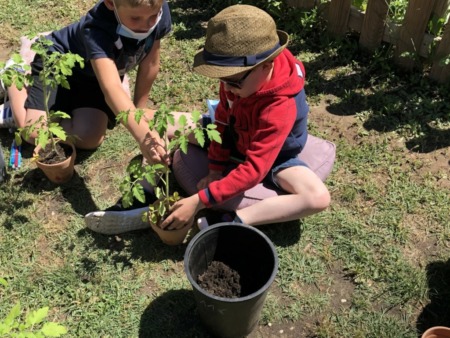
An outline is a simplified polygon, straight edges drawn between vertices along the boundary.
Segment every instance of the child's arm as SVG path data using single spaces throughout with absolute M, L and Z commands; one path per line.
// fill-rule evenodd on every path
M 159 136 L 156 131 L 150 131 L 147 122 L 142 118 L 139 124 L 135 121 L 134 116 L 136 107 L 123 88 L 121 82 L 116 66 L 113 60 L 108 58 L 100 58 L 96 59 L 92 59 L 91 63 L 104 95 L 107 103 L 116 116 L 121 111 L 130 111 L 130 113 L 126 127 L 139 144 L 144 157 L 152 163 L 162 161 L 163 158 L 167 158 L 163 147 L 154 147 L 155 144 L 163 144 Z
M 140 62 L 137 74 L 134 95 L 134 103 L 137 108 L 144 108 L 147 106 L 148 96 L 154 81 L 159 71 L 160 63 L 160 40 L 155 40 L 152 48 L 145 58 Z

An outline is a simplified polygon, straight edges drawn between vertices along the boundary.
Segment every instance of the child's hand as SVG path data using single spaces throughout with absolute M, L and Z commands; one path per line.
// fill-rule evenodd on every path
M 200 180 L 198 184 L 197 185 L 197 189 L 201 190 L 207 188 L 210 183 L 219 180 L 223 178 L 223 177 L 222 173 L 219 171 L 210 170 L 208 176 L 207 176 Z
M 161 228 L 166 230 L 179 229 L 183 228 L 185 226 L 191 227 L 193 223 L 196 213 L 200 210 L 204 208 L 204 206 L 201 202 L 197 193 L 187 198 L 182 199 L 179 201 L 172 207 L 171 212 L 161 225 Z
M 162 163 L 170 166 L 170 157 L 166 150 L 164 146 L 164 142 L 159 136 L 156 132 L 150 132 L 145 135 L 143 140 L 139 142 L 140 149 L 143 155 L 147 162 L 151 164 L 158 163 Z

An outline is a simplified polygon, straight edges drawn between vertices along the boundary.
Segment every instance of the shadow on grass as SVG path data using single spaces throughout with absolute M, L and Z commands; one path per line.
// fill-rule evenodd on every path
M 294 245 L 298 243 L 301 237 L 301 221 L 296 220 L 296 221 L 285 222 L 283 223 L 260 226 L 257 228 L 267 235 L 272 242 L 277 246 L 284 247 L 288 247 Z
M 188 235 L 186 243 L 175 246 L 169 246 L 163 243 L 152 229 L 135 231 L 119 235 L 113 235 L 109 236 L 96 233 L 88 229 L 83 229 L 78 232 L 78 237 L 92 237 L 94 244 L 98 249 L 108 250 L 114 264 L 129 267 L 133 265 L 132 260 L 138 260 L 148 262 L 159 262 L 168 259 L 174 261 L 183 261 L 186 248 L 188 244 L 199 230 L 193 229 Z M 257 228 L 268 236 L 275 246 L 288 247 L 295 244 L 299 241 L 301 234 L 301 228 L 298 221 L 279 224 L 268 225 Z M 92 249 L 90 246 L 87 251 Z
M 98 207 L 93 200 L 90 192 L 85 183 L 84 179 L 75 171 L 73 177 L 69 182 L 60 185 L 50 182 L 42 171 L 36 168 L 29 171 L 24 175 L 21 183 L 23 188 L 34 194 L 38 194 L 43 191 L 52 191 L 56 189 L 60 189 L 62 195 L 71 205 L 74 211 L 80 215 L 84 216 L 86 214 L 92 211 L 98 210 Z
M 325 37 L 321 39 L 321 55 L 310 61 L 304 61 L 308 80 L 307 93 L 312 96 L 334 95 L 337 99 L 326 108 L 330 113 L 339 116 L 352 116 L 360 113 L 365 114 L 365 120 L 364 127 L 368 130 L 374 130 L 382 133 L 394 131 L 407 135 L 409 140 L 405 145 L 409 150 L 420 153 L 426 153 L 450 146 L 450 129 L 439 127 L 450 123 L 450 104 L 447 99 L 450 94 L 450 84 L 438 84 L 429 78 L 423 70 L 415 70 L 411 73 L 403 72 L 392 61 L 392 50 L 388 45 L 382 46 L 374 55 L 365 53 L 359 49 L 357 37 L 348 35 L 343 41 L 333 41 Z M 317 45 L 317 37 L 315 41 L 305 40 L 303 48 L 299 51 L 317 53 L 317 49 L 310 50 L 309 45 Z M 293 46 L 299 43 L 293 40 Z
M 140 323 L 139 334 L 139 338 L 164 337 L 211 337 L 202 324 L 196 310 L 196 305 L 192 291 L 184 290 L 172 290 L 163 294 L 151 302 L 142 315 Z
M 33 204 L 33 200 L 25 197 L 21 192 L 20 186 L 16 185 L 13 183 L 7 181 L 0 184 L 0 190 L 1 188 L 0 197 L 0 209 L 3 216 L 5 216 L 1 226 L 8 230 L 13 230 L 15 224 L 23 224 L 28 222 L 29 220 L 27 217 L 21 214 L 21 210 L 25 209 Z
M 125 234 L 108 236 L 96 233 L 88 229 L 83 229 L 78 232 L 78 237 L 92 237 L 94 244 L 98 249 L 108 250 L 114 264 L 129 267 L 133 265 L 132 261 L 137 260 L 147 262 L 159 262 L 164 260 L 181 261 L 183 260 L 187 244 L 175 246 L 168 246 L 162 242 L 153 230 L 142 230 L 130 232 Z M 85 250 L 89 251 L 93 249 L 90 246 Z
M 416 325 L 418 333 L 422 333 L 429 328 L 435 326 L 445 326 L 450 327 L 450 260 L 445 261 L 438 261 L 428 264 L 427 269 L 427 278 L 429 289 L 429 295 L 430 303 L 426 305 L 422 312 L 419 316 Z

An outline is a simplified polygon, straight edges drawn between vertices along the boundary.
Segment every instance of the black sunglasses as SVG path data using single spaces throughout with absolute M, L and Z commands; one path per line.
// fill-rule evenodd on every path
M 242 77 L 242 78 L 236 81 L 232 81 L 223 79 L 220 79 L 221 82 L 226 84 L 230 86 L 235 88 L 242 89 L 242 87 L 243 83 L 250 74 L 254 69 L 253 67 L 252 69 L 248 70 Z

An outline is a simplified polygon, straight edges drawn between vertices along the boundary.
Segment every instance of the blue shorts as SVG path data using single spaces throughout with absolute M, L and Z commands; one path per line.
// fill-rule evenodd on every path
M 70 89 L 59 86 L 55 89 L 50 89 L 49 105 L 49 109 L 56 111 L 61 110 L 71 115 L 72 111 L 79 108 L 94 108 L 103 111 L 106 115 L 108 119 L 108 129 L 113 129 L 116 125 L 115 115 L 108 105 L 105 100 L 104 95 L 96 78 L 78 77 L 75 74 L 68 77 Z M 43 69 L 42 60 L 37 54 L 36 57 L 31 65 L 32 69 L 33 85 L 29 90 L 27 99 L 25 105 L 26 108 L 41 110 L 45 110 L 43 91 L 43 85 L 39 78 L 39 72 Z
M 293 157 L 295 158 L 290 158 L 286 160 L 279 160 L 277 159 L 275 163 L 272 167 L 271 169 L 264 179 L 263 182 L 269 183 L 277 188 L 282 190 L 282 188 L 278 185 L 276 177 L 276 174 L 280 171 L 284 169 L 296 166 L 303 166 L 308 167 L 308 165 L 303 161 L 297 157 Z

